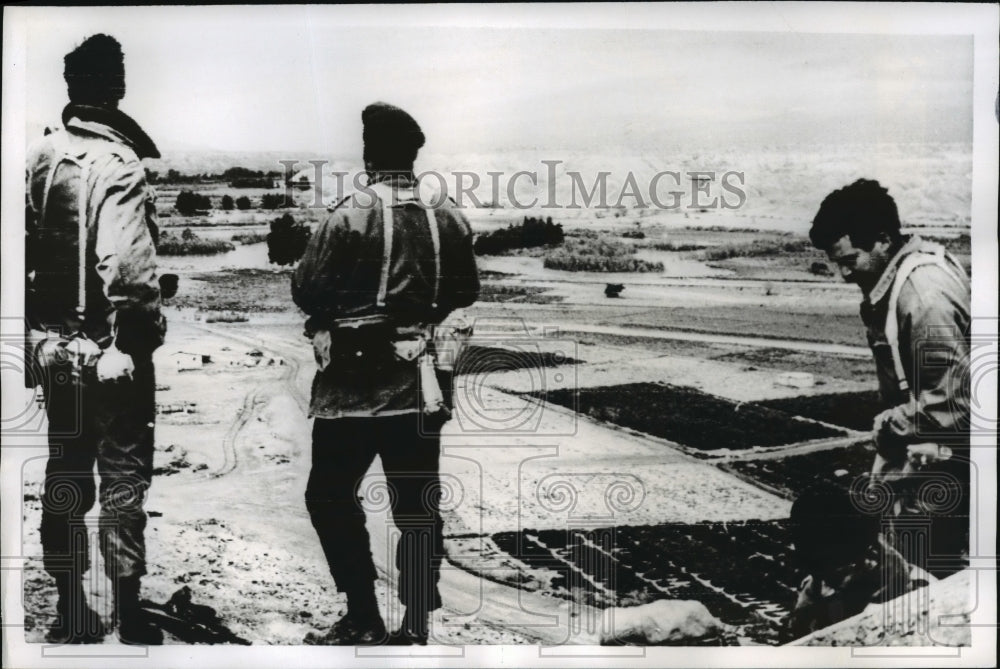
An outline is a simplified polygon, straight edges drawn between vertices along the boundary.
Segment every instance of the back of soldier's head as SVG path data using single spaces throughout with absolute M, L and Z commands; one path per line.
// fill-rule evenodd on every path
M 790 515 L 790 524 L 796 557 L 801 567 L 807 572 L 815 573 L 852 564 L 863 558 L 869 548 L 877 539 L 880 523 L 879 517 L 858 507 L 849 491 L 833 484 L 819 484 L 806 489 L 793 503 Z
M 384 102 L 375 102 L 365 108 L 362 113 L 364 152 L 364 160 L 379 170 L 390 171 L 402 171 L 411 169 L 419 149 L 425 144 L 425 137 L 419 125 L 413 117 L 403 109 Z
M 88 38 L 64 57 L 64 75 L 67 85 L 70 103 L 95 106 L 114 106 L 125 96 L 125 78 L 123 53 L 120 44 L 112 36 L 97 34 Z

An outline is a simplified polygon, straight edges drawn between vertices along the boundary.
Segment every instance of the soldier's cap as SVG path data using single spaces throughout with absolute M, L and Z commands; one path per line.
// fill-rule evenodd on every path
M 367 106 L 362 112 L 363 134 L 363 140 L 366 145 L 375 145 L 405 147 L 420 149 L 425 143 L 425 137 L 419 125 L 413 117 L 401 108 L 384 102 L 376 102 Z

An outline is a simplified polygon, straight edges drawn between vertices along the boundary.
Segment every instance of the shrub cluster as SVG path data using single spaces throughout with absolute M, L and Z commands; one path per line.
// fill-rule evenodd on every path
M 296 263 L 303 255 L 312 232 L 308 225 L 297 221 L 287 213 L 279 218 L 273 220 L 270 225 L 270 232 L 266 235 L 269 261 L 279 265 L 290 265 Z
M 682 243 L 666 241 L 667 242 L 652 242 L 648 247 L 655 250 L 662 251 L 676 252 L 689 251 L 698 251 L 707 248 L 707 246 L 703 244 L 691 243 Z
M 613 272 L 659 272 L 664 270 L 663 263 L 648 261 L 635 257 L 635 250 L 633 246 L 612 238 L 600 237 L 594 233 L 587 233 L 579 237 L 567 238 L 564 245 L 553 250 L 544 259 L 543 263 L 545 268 L 572 271 Z
M 205 239 L 199 237 L 187 228 L 178 236 L 170 232 L 161 234 L 157 248 L 157 254 L 169 256 L 204 255 L 215 255 L 234 250 L 234 245 L 227 241 L 215 239 Z
M 537 247 L 562 243 L 564 239 L 564 233 L 561 225 L 553 223 L 551 217 L 545 220 L 538 218 L 526 217 L 522 223 L 516 226 L 512 224 L 505 228 L 479 235 L 474 242 L 475 253 L 479 255 L 495 255 L 505 253 L 516 249 Z
M 189 216 L 194 214 L 199 210 L 206 210 L 211 208 L 211 201 L 208 196 L 188 191 L 181 191 L 178 195 L 175 204 L 175 208 L 182 216 Z
M 283 193 L 266 193 L 261 196 L 261 208 L 266 209 L 274 209 L 290 207 L 294 206 L 293 202 Z
M 257 232 L 247 232 L 243 233 L 238 233 L 232 236 L 231 240 L 236 243 L 243 244 L 245 245 L 258 243 L 266 241 L 267 237 L 267 233 Z
M 711 261 L 716 261 L 739 257 L 751 257 L 774 256 L 807 252 L 813 248 L 809 240 L 805 239 L 788 239 L 784 240 L 758 240 L 741 244 L 733 244 L 714 246 L 703 251 L 703 259 Z

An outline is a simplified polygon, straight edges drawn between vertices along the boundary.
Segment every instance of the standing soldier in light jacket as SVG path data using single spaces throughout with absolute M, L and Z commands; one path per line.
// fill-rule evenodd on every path
M 885 486 L 892 492 L 891 539 L 909 561 L 939 577 L 961 569 L 967 561 L 970 471 L 969 450 L 970 412 L 968 378 L 971 314 L 971 285 L 965 270 L 941 245 L 902 233 L 895 201 L 877 181 L 861 179 L 825 197 L 810 229 L 810 238 L 838 267 L 844 279 L 859 286 L 862 292 L 861 315 L 874 358 L 884 410 L 874 420 L 872 437 L 876 450 L 871 479 L 872 485 Z
M 100 543 L 106 574 L 113 584 L 118 637 L 125 643 L 158 644 L 163 634 L 144 619 L 139 606 L 140 579 L 146 572 L 144 499 L 152 477 L 155 379 L 151 354 L 163 341 L 165 328 L 156 273 L 154 204 L 141 159 L 160 157 L 156 147 L 136 122 L 117 108 L 125 92 L 123 54 L 116 39 L 100 34 L 90 37 L 64 58 L 70 104 L 63 111 L 64 128 L 45 136 L 30 147 L 27 160 L 26 320 L 33 337 L 33 352 L 45 398 L 49 429 L 49 457 L 46 468 L 41 531 L 45 570 L 55 579 L 58 593 L 57 616 L 47 640 L 58 643 L 97 642 L 107 631 L 105 624 L 87 602 L 82 579 L 89 566 L 88 530 L 82 519 L 100 496 Z M 94 462 L 100 475 L 99 493 L 95 491 Z
M 479 283 L 468 222 L 452 201 L 444 198 L 429 204 L 420 200 L 412 166 L 425 137 L 415 120 L 400 108 L 376 102 L 362 112 L 365 167 L 370 185 L 341 202 L 313 236 L 293 277 L 293 301 L 308 315 L 307 334 L 312 337 L 319 368 L 313 384 L 310 414 L 314 417 L 312 464 L 305 500 L 338 590 L 347 595 L 348 612 L 325 637 L 308 636 L 306 643 L 367 644 L 375 643 L 426 644 L 429 614 L 442 605 L 437 583 L 444 553 L 439 488 L 440 428 L 447 416 L 441 409 L 437 374 L 428 361 L 435 356 L 432 329 L 454 310 L 471 304 L 478 297 Z M 376 455 L 380 456 L 390 490 L 393 516 L 400 533 L 395 562 L 400 571 L 399 598 L 406 607 L 402 628 L 388 636 L 377 606 L 374 585 L 376 575 L 359 495 L 360 484 Z

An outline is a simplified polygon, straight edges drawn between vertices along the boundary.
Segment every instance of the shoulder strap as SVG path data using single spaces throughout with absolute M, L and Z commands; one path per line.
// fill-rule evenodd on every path
M 376 300 L 377 306 L 384 307 L 388 284 L 392 253 L 393 231 L 393 207 L 390 188 L 382 184 L 375 184 L 368 187 L 378 196 L 382 206 L 383 238 L 383 257 L 378 294 Z M 418 200 L 412 201 L 424 210 L 426 215 L 434 253 L 435 273 L 432 302 L 432 307 L 436 309 L 438 301 L 441 271 L 440 233 L 436 217 L 433 208 Z
M 423 206 L 427 217 L 434 253 L 435 269 L 435 274 L 432 301 L 432 307 L 437 310 L 440 284 L 441 270 L 440 233 L 434 209 L 429 206 Z
M 376 301 L 377 307 L 384 307 L 387 290 L 392 253 L 393 233 L 393 214 L 389 196 L 388 198 L 385 192 L 379 194 L 379 198 L 382 204 L 383 232 L 383 260 L 381 269 L 380 282 Z
M 40 208 L 38 212 L 39 221 L 44 221 L 50 193 L 57 170 L 64 162 L 76 165 L 80 171 L 77 197 L 78 259 L 77 276 L 78 282 L 76 314 L 82 329 L 86 308 L 86 251 L 88 220 L 87 194 L 91 162 L 80 159 L 69 152 L 69 145 L 61 133 L 53 133 L 53 142 L 57 157 L 50 165 L 46 178 Z
M 956 260 L 939 245 L 929 245 L 926 249 L 912 253 L 903 260 L 897 271 L 888 300 L 885 330 L 886 338 L 891 349 L 895 371 L 900 390 L 906 392 L 910 391 L 899 347 L 899 330 L 897 308 L 899 297 L 903 286 L 910 275 L 917 267 L 930 264 L 938 265 L 950 276 L 964 286 L 966 282 L 964 272 Z

